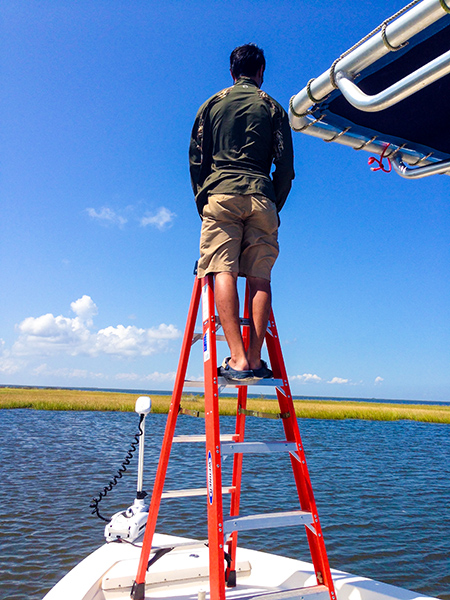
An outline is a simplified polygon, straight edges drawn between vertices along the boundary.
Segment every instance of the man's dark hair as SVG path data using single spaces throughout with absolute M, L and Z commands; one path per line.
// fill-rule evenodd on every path
M 230 56 L 230 67 L 232 75 L 236 79 L 241 76 L 246 76 L 251 77 L 257 74 L 262 66 L 265 70 L 266 63 L 263 50 L 254 44 L 245 44 L 245 45 L 237 47 L 233 50 Z

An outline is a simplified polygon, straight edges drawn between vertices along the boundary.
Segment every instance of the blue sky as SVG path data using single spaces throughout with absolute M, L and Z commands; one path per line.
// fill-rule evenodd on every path
M 171 389 L 192 288 L 200 225 L 190 187 L 187 158 L 190 130 L 198 106 L 213 93 L 231 84 L 227 63 L 232 48 L 250 40 L 264 48 L 267 61 L 264 89 L 287 107 L 290 97 L 329 67 L 336 57 L 405 4 L 396 0 L 369 3 L 347 0 L 338 3 L 311 1 L 165 1 L 9 1 L 1 6 L 2 150 L 0 244 L 1 257 L 0 384 L 83 386 L 132 389 Z M 281 217 L 280 256 L 273 275 L 274 309 L 294 395 L 450 400 L 449 177 L 439 176 L 408 182 L 394 174 L 372 173 L 367 164 L 368 154 L 294 133 L 296 180 Z M 195 348 L 188 375 L 200 378 L 203 367 L 199 349 Z

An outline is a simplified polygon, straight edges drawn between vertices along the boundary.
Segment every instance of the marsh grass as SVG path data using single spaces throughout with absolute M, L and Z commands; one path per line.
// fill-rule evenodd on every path
M 59 389 L 17 388 L 0 388 L 0 409 L 22 408 L 27 409 L 77 411 L 133 411 L 138 393 L 126 393 Z M 357 419 L 386 421 L 409 420 L 433 423 L 450 423 L 450 406 L 432 405 L 415 405 L 351 401 L 311 400 L 294 401 L 297 416 L 302 418 L 325 419 Z M 256 399 L 252 398 L 248 400 L 247 408 L 251 410 L 275 414 L 279 412 L 278 404 L 275 400 L 267 399 L 262 396 Z M 182 395 L 181 405 L 187 409 L 203 411 L 204 397 L 192 394 Z M 163 414 L 168 412 L 171 396 L 152 395 L 152 412 Z M 236 397 L 221 397 L 219 403 L 221 415 L 236 415 Z

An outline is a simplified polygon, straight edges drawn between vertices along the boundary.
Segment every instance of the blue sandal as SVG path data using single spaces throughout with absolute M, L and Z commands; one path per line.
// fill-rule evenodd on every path
M 269 379 L 273 378 L 273 372 L 268 368 L 267 363 L 263 360 L 261 360 L 261 367 L 257 369 L 253 369 L 253 371 L 254 377 L 264 379 Z
M 229 361 L 231 357 L 226 357 L 221 366 L 218 370 L 218 375 L 225 378 L 228 381 L 244 382 L 252 380 L 255 378 L 254 371 L 250 370 L 239 371 L 234 369 L 229 365 Z

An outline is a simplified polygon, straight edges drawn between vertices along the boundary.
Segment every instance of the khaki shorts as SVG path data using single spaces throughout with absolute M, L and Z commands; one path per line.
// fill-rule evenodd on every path
M 278 239 L 278 218 L 275 205 L 271 200 L 260 194 L 214 194 L 209 196 L 208 201 L 204 208 L 200 242 L 200 258 L 198 266 L 198 277 L 201 278 L 210 273 L 229 272 L 237 273 L 243 276 L 251 276 L 265 279 L 270 281 L 271 271 L 279 252 Z

